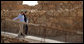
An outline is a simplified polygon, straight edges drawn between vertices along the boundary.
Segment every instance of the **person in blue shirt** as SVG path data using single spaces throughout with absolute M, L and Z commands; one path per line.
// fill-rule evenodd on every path
M 24 22 L 28 23 L 28 19 L 25 14 L 28 12 L 25 10 L 21 10 L 21 12 L 16 18 L 12 19 L 15 20 L 19 19 L 20 22 Z M 19 36 L 23 36 L 23 38 L 26 34 L 27 36 L 28 29 L 28 25 L 26 24 L 23 25 L 23 30 L 19 30 L 18 38 Z M 22 32 L 25 31 L 25 33 Z

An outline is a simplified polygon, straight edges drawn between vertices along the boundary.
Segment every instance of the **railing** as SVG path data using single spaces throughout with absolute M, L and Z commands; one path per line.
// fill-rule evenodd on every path
M 14 30 L 17 30 L 16 28 L 18 28 L 18 29 L 24 29 L 21 27 L 21 28 L 19 28 L 16 26 L 16 28 L 14 29 L 10 27 L 9 26 L 12 26 L 13 27 L 14 25 L 18 25 L 19 27 L 22 26 L 23 24 L 27 24 L 29 26 L 28 33 L 29 35 L 38 36 L 44 38 L 44 39 L 41 40 L 41 43 L 43 42 L 42 40 L 44 40 L 45 43 L 45 38 L 54 39 L 54 40 L 63 41 L 63 42 L 77 42 L 78 41 L 78 42 L 82 42 L 83 32 L 74 32 L 74 31 L 68 31 L 63 29 L 63 30 L 60 30 L 60 29 L 55 29 L 56 28 L 48 27 L 49 26 L 43 25 L 43 24 L 24 23 L 24 22 L 18 22 L 18 21 L 9 20 L 9 19 L 3 20 L 2 23 L 3 21 L 6 21 L 3 23 L 4 25 L 3 27 L 4 27 L 4 29 L 2 29 L 2 31 L 6 31 L 9 30 L 8 32 L 14 32 Z M 16 24 L 12 25 L 12 23 L 16 23 Z M 17 34 L 19 30 L 17 31 Z M 9 24 L 11 24 L 11 25 L 9 25 Z M 73 37 L 75 37 L 74 39 Z M 77 40 L 78 38 L 79 40 Z M 9 26 L 6 25 L 9 25 Z M 12 30 L 12 31 L 9 31 Z M 8 23 L 10 23 L 8 24 Z M 47 29 L 47 28 L 49 28 Z M 9 30 L 9 29 L 11 29 Z M 7 28 L 8 27 L 8 28 Z M 41 28 L 42 28 L 42 29 Z
M 28 23 L 23 22 L 15 21 L 8 19 L 6 19 L 6 21 L 15 22 L 13 23 L 18 23 L 19 25 L 20 26 L 24 24 L 36 26 L 40 26 L 49 28 L 56 29 L 42 24 L 38 24 Z M 77 31 L 73 31 L 63 30 L 61 31 L 66 31 L 78 34 L 83 34 L 83 32 Z M 59 30 L 60 30 L 60 29 L 59 28 Z
M 23 24 L 31 25 L 36 26 L 44 26 L 46 25 L 35 24 L 31 23 L 27 23 L 23 22 L 15 21 L 8 19 L 3 20 L 6 22 L 3 24 L 6 24 L 8 22 L 6 21 L 16 23 L 19 25 L 19 30 L 22 30 L 23 32 Z M 4 25 L 4 28 L 7 29 L 5 27 L 9 27 Z M 42 44 L 42 39 L 41 42 Z M 3 29 L 2 31 L 4 31 Z M 3 22 L 3 21 L 2 20 L 2 22 Z M 42 36 L 43 36 L 43 35 L 42 34 Z M 44 37 L 44 39 L 45 39 L 45 38 Z

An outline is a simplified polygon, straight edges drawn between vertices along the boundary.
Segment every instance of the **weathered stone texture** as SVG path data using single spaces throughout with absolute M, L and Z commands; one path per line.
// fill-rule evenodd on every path
M 43 32 L 44 34 L 44 29 L 47 30 L 47 36 L 51 36 L 51 37 L 56 35 L 65 34 L 64 32 L 71 33 L 75 34 L 73 35 L 77 34 L 78 30 L 79 32 L 83 32 L 83 1 L 39 1 L 39 4 L 33 7 L 31 7 L 24 5 L 19 4 L 21 5 L 17 5 L 17 4 L 13 6 L 14 5 L 10 4 L 8 6 L 4 4 L 6 3 L 2 2 L 0 3 L 2 3 L 1 8 L 2 8 L 1 15 L 2 17 L 1 18 L 2 20 L 8 18 L 8 19 L 12 19 L 18 15 L 19 14 L 19 10 L 23 9 L 27 9 L 28 11 L 27 15 L 26 15 L 29 19 L 29 23 L 41 24 L 46 25 L 46 28 L 39 26 L 37 27 L 33 26 L 29 26 L 29 34 L 33 35 L 37 35 L 41 36 L 42 34 Z M 62 33 L 59 31 L 56 33 L 54 33 L 56 32 L 51 30 L 60 30 L 64 31 Z M 15 29 L 17 29 L 13 27 L 9 24 L 7 24 L 11 27 L 10 28 L 14 30 Z M 7 9 L 10 11 L 6 12 L 7 11 L 4 12 L 3 13 L 3 9 Z M 79 42 L 76 40 L 79 40 L 79 39 L 76 39 L 76 38 L 71 42 L 76 42 L 74 41 Z M 81 39 L 83 37 L 80 37 L 80 39 L 81 41 Z M 68 40 L 70 40 L 70 41 L 74 38 Z M 14 12 L 11 11 L 16 11 Z M 8 29 L 7 26 L 6 28 Z M 12 3 L 11 1 L 10 3 Z

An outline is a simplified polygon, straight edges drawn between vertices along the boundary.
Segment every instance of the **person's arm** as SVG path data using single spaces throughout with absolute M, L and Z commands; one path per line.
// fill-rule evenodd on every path
M 20 15 L 19 15 L 12 20 L 16 20 L 20 18 Z

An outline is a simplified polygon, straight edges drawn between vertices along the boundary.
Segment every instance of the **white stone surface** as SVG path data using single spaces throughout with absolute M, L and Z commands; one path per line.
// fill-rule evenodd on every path
M 63 42 L 55 40 L 48 39 L 44 38 L 46 39 L 40 37 L 32 36 L 26 36 L 25 39 L 31 40 L 38 41 L 38 43 L 42 43 L 40 42 L 47 43 L 66 43 L 64 42 Z M 6 34 L 11 35 L 14 37 L 18 36 L 18 34 L 6 32 L 1 32 L 1 34 L 5 34 L 8 35 Z M 33 41 L 33 43 L 34 43 L 34 42 Z

